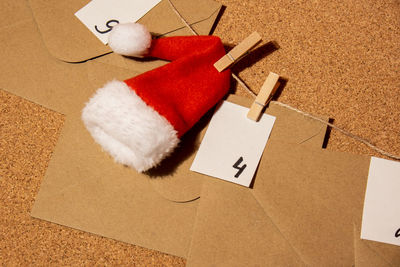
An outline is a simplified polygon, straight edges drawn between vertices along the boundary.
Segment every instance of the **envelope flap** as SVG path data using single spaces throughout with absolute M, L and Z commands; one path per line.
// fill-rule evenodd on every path
M 87 4 L 88 0 L 73 0 L 69 1 L 45 0 L 29 0 L 31 7 L 44 42 L 50 53 L 55 57 L 61 60 L 69 62 L 79 62 L 110 52 L 109 48 L 101 43 L 86 27 L 74 14 L 80 9 Z
M 177 35 L 173 32 L 186 27 L 170 5 L 167 0 L 163 0 L 147 14 L 138 21 L 148 27 L 149 31 L 157 34 L 168 35 Z M 192 25 L 211 18 L 217 15 L 222 5 L 221 4 L 211 0 L 190 1 L 184 0 L 170 0 L 178 11 L 187 22 Z M 215 19 L 211 19 L 211 23 L 208 27 L 204 27 L 197 31 L 199 35 L 208 35 Z M 186 35 L 191 35 L 191 32 L 187 31 Z
M 220 3 L 210 0 L 203 0 L 194 2 L 188 5 L 188 0 L 173 0 L 172 2 L 178 11 L 180 12 L 187 22 L 192 23 L 201 22 L 199 21 L 204 20 L 210 17 L 214 14 L 219 11 L 222 5 Z
M 111 51 L 109 48 L 101 43 L 74 14 L 88 3 L 88 0 L 72 0 L 68 1 L 46 0 L 29 0 L 32 10 L 43 39 L 49 51 L 54 57 L 67 62 L 80 62 L 103 55 Z M 197 23 L 209 19 L 211 23 L 207 25 L 203 25 L 201 34 L 208 34 L 215 19 L 214 15 L 219 12 L 221 5 L 211 0 L 192 1 L 180 0 L 173 0 L 173 3 L 185 19 L 191 24 Z M 173 35 L 174 31 L 184 28 L 182 22 L 172 9 L 167 1 L 164 0 L 149 12 L 139 21 L 147 26 L 150 32 Z M 185 34 L 185 32 L 180 31 L 179 34 Z M 186 34 L 191 34 L 187 31 Z

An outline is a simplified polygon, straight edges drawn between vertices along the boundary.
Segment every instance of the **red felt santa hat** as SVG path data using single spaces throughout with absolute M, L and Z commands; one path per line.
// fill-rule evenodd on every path
M 230 70 L 219 72 L 212 65 L 226 53 L 220 39 L 214 36 L 201 36 L 167 37 L 152 40 L 150 34 L 143 25 L 131 23 L 129 24 L 120 24 L 114 27 L 110 34 L 109 46 L 117 53 L 129 56 L 147 56 L 172 61 L 163 66 L 124 81 L 112 81 L 106 84 L 96 92 L 88 102 L 82 112 L 82 117 L 84 124 L 95 140 L 118 162 L 132 167 L 141 173 L 157 165 L 177 147 L 180 137 L 191 128 L 194 124 L 228 92 L 230 85 Z

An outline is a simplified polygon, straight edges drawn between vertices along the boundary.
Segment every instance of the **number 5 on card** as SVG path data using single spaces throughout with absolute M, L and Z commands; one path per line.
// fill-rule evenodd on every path
M 209 126 L 190 169 L 197 172 L 245 186 L 249 187 L 272 129 L 275 121 L 275 117 L 265 114 L 257 122 L 247 119 L 248 108 L 224 101 L 216 111 L 211 120 Z

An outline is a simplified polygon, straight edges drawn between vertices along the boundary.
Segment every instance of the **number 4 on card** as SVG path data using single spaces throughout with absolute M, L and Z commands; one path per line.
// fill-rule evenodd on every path
M 265 114 L 261 116 L 260 120 L 256 122 L 247 118 L 247 114 L 250 109 L 225 101 L 217 108 L 211 120 L 198 151 L 190 169 L 194 171 L 247 187 L 250 185 L 273 126 L 276 117 Z
M 236 178 L 240 178 L 239 177 L 244 170 L 247 166 L 248 165 L 244 164 L 242 166 L 238 166 L 242 163 L 243 159 L 243 157 L 240 157 L 233 166 L 233 168 L 238 169 L 238 171 L 235 175 L 234 177 Z

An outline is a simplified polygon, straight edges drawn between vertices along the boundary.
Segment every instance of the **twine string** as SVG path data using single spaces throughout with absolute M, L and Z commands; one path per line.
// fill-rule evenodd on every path
M 351 138 L 352 138 L 366 145 L 382 155 L 386 156 L 393 159 L 400 160 L 400 157 L 385 151 L 374 145 L 370 142 L 337 126 L 329 122 L 322 119 L 311 114 L 297 109 L 284 103 L 277 101 L 271 101 L 274 103 L 281 106 L 301 114 L 312 119 L 320 122 L 327 125 L 332 128 Z
M 396 160 L 400 160 L 400 156 L 395 155 L 384 150 L 374 145 L 369 141 L 358 136 L 337 126 L 336 126 L 331 123 L 309 113 L 302 111 L 287 104 L 277 101 L 272 101 L 273 103 L 291 110 L 303 115 L 304 116 L 320 122 L 340 132 L 345 135 L 362 143 L 369 147 L 375 151 L 380 154 Z M 172 0 L 168 0 L 171 7 L 176 14 L 181 20 L 188 29 L 195 35 L 199 35 L 183 17 L 179 12 L 171 1 Z M 244 88 L 246 92 L 250 94 L 254 99 L 258 95 L 252 91 L 236 74 L 232 73 L 232 77 L 237 81 L 240 86 Z

